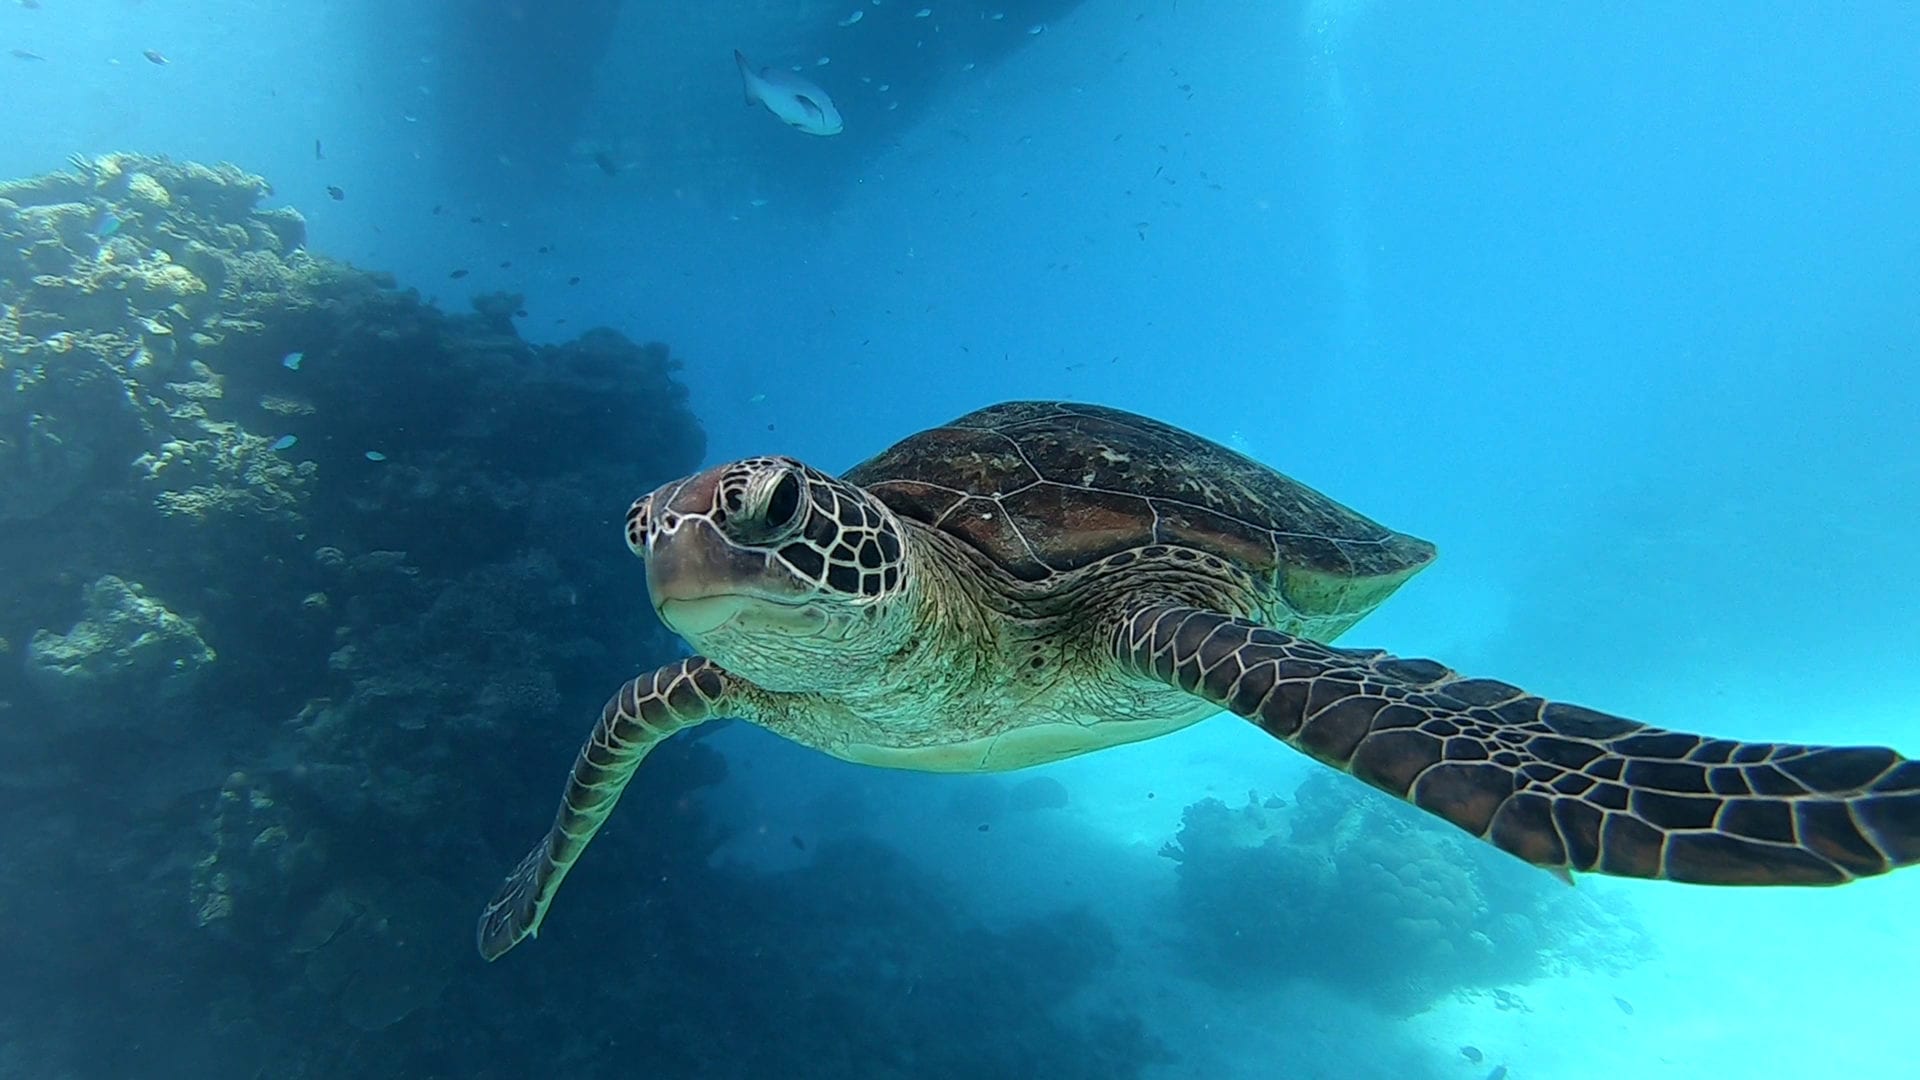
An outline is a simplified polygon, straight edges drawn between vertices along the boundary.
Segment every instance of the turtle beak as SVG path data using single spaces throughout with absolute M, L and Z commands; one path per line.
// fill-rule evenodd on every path
M 733 619 L 749 599 L 741 593 L 745 585 L 766 575 L 765 555 L 729 544 L 708 519 L 689 517 L 672 533 L 654 537 L 646 563 L 648 588 L 656 610 L 669 627 L 687 638 L 716 629 Z
M 764 552 L 731 543 L 713 519 L 718 486 L 726 467 L 717 467 L 660 488 L 649 498 L 656 523 L 649 540 L 646 561 L 648 589 L 656 612 L 671 629 L 697 644 L 698 638 L 733 621 L 754 602 L 752 594 L 768 575 L 768 557 Z
M 775 631 L 790 634 L 819 634 L 827 621 L 822 611 L 770 595 L 765 586 L 770 567 L 767 554 L 727 543 L 710 523 L 703 520 L 684 524 L 676 533 L 655 539 L 647 565 L 648 586 L 656 612 L 668 627 L 698 647 L 703 637 L 731 624 L 743 632 Z
M 653 522 L 648 531 L 645 560 L 648 588 L 653 606 L 664 623 L 699 648 L 702 637 L 729 626 L 742 633 L 816 634 L 826 619 L 815 606 L 805 604 L 806 591 L 767 549 L 733 542 L 716 521 L 719 483 L 730 467 L 722 466 L 657 489 L 647 500 Z

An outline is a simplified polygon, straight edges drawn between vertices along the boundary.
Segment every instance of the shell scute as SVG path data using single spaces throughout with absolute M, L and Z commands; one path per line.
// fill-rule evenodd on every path
M 1434 557 L 1433 545 L 1385 526 L 1230 448 L 1153 419 L 1105 407 L 1063 402 L 1019 401 L 988 407 L 909 437 L 844 474 L 904 516 L 956 536 L 1017 578 L 1034 583 L 1091 565 L 1118 553 L 1165 544 L 1212 555 L 1263 583 L 1265 589 L 1297 613 L 1349 622 L 1373 607 Z

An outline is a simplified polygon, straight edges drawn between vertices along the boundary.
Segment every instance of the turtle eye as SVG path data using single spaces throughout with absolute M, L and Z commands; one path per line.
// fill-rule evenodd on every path
M 766 528 L 786 528 L 793 526 L 793 517 L 801 512 L 801 481 L 791 473 L 786 473 L 774 487 L 774 492 L 766 497 Z
M 786 471 L 769 492 L 763 516 L 764 528 L 770 533 L 783 533 L 794 526 L 799 512 L 801 492 L 798 479 L 792 471 Z

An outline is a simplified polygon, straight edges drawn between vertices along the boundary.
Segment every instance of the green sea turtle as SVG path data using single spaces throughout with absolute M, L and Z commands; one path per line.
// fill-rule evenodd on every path
M 1746 743 L 1663 730 L 1452 671 L 1436 662 L 1326 645 L 1433 559 L 1433 545 L 1387 528 L 1237 452 L 1151 419 L 1093 405 L 1016 401 L 987 408 L 910 437 L 837 479 L 786 457 L 752 457 L 672 482 L 634 503 L 625 520 L 628 545 L 644 559 L 654 609 L 701 653 L 636 678 L 614 694 L 577 758 L 553 828 L 510 874 L 479 920 L 478 948 L 492 960 L 537 931 L 557 889 L 650 749 L 677 730 L 717 717 L 741 717 L 795 741 L 853 762 L 939 772 L 1007 771 L 1176 731 L 1224 709 L 1293 746 L 1543 868 L 1717 884 L 1834 884 L 1920 861 L 1920 765 L 1884 748 Z

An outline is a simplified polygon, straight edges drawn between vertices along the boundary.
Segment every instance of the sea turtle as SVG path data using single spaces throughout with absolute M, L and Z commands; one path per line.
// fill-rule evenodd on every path
M 1235 451 L 1149 418 L 1081 403 L 1011 402 L 982 409 L 904 440 L 837 479 L 788 457 L 751 457 L 669 483 L 632 505 L 624 524 L 659 616 L 700 652 L 629 681 L 611 698 L 576 761 L 552 829 L 508 877 L 478 922 L 479 951 L 493 960 L 537 931 L 560 884 L 649 750 L 677 730 L 717 717 L 741 717 L 795 741 L 853 762 L 947 773 L 1017 769 L 1172 732 L 1223 711 L 1542 868 L 1716 884 L 1830 884 L 1920 862 L 1920 765 L 1885 748 L 1746 743 L 1662 730 L 1414 659 L 1327 645 L 1434 558 L 1433 545 L 1385 527 Z

